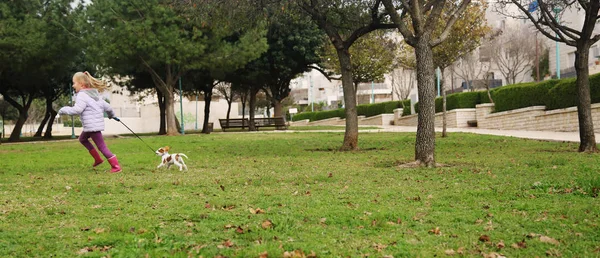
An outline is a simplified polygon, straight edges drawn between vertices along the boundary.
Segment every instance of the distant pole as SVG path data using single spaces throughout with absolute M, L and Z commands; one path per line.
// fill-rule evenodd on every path
M 182 87 L 181 77 L 179 79 L 180 100 L 180 109 L 181 115 L 180 113 L 181 125 L 181 133 L 182 135 L 185 134 L 184 127 L 183 113 L 182 100 L 182 94 L 183 96 Z
M 371 103 L 375 103 L 374 94 L 374 83 L 372 80 L 371 87 L 371 91 L 372 89 L 371 94 Z
M 71 116 L 72 132 L 71 138 L 77 138 L 75 137 L 74 128 L 74 116 Z M 70 103 L 72 107 L 73 105 L 73 92 L 72 87 L 70 90 L 69 88 L 70 96 L 70 100 L 71 98 Z
M 196 94 L 196 117 L 195 130 L 198 130 L 198 91 Z
M 539 66 L 539 58 L 538 41 L 538 32 L 536 31 L 535 41 L 536 47 L 536 60 L 535 58 L 536 66 L 536 81 L 538 82 L 540 81 Z
M 438 66 L 436 69 L 437 86 L 437 95 L 439 98 L 440 94 L 440 69 Z
M 309 98 L 311 106 L 311 112 L 314 112 L 314 98 L 313 85 L 312 76 L 309 75 L 310 85 L 310 94 L 309 92 L 310 97 Z

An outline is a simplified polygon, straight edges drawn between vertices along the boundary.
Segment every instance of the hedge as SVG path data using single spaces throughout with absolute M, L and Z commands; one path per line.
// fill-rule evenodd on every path
M 357 115 L 362 116 L 368 117 L 386 113 L 393 113 L 394 109 L 403 107 L 401 101 L 390 101 L 380 103 L 357 105 Z M 341 108 L 342 109 L 330 110 L 326 111 L 308 112 L 304 112 L 294 115 L 293 121 L 297 121 L 307 119 L 310 121 L 315 121 L 330 118 L 336 117 L 345 118 L 345 109 Z M 405 105 L 410 106 L 410 100 L 405 100 Z M 410 109 L 407 110 L 410 112 Z
M 514 84 L 492 89 L 490 92 L 495 104 L 494 112 L 499 112 L 534 106 L 546 106 L 547 110 L 559 109 L 576 106 L 578 102 L 576 82 L 576 78 L 569 78 L 560 80 L 549 80 L 538 83 L 534 82 Z M 476 104 L 491 103 L 487 91 L 479 91 L 475 92 L 464 92 L 451 94 L 447 96 L 447 110 L 463 108 L 475 108 Z M 372 116 L 384 113 L 393 113 L 393 110 L 405 106 L 402 116 L 410 115 L 410 104 L 414 105 L 415 112 L 418 112 L 418 103 L 411 104 L 410 100 L 405 100 L 362 105 L 357 106 L 358 115 Z M 309 119 L 312 121 L 333 117 L 339 117 L 344 118 L 345 114 L 343 109 L 333 110 L 335 111 L 312 112 L 306 112 L 294 116 L 294 120 Z M 600 73 L 590 76 L 591 103 L 600 103 Z M 442 97 L 435 98 L 435 108 L 436 112 L 442 112 Z M 324 113 L 318 115 L 315 113 Z

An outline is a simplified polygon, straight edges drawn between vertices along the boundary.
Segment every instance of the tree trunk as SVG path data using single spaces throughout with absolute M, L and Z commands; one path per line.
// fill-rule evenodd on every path
M 274 112 L 274 117 L 284 117 L 283 111 L 283 107 L 281 101 L 277 99 L 274 98 L 272 102 L 273 102 Z
M 417 84 L 419 99 L 418 105 L 419 105 L 418 121 L 415 150 L 415 160 L 422 165 L 428 167 L 435 167 L 435 130 L 434 126 L 435 108 L 435 90 L 433 56 L 433 52 L 429 42 L 429 37 L 421 36 L 418 41 L 415 48 L 415 52 L 417 64 Z
M 177 123 L 175 117 L 175 110 L 174 106 L 175 102 L 174 99 L 173 84 L 169 83 L 167 85 L 167 91 L 164 93 L 165 97 L 165 101 L 166 123 L 166 127 L 167 131 L 166 134 L 171 136 L 176 135 L 180 135 L 180 132 L 177 131 Z
M 22 105 L 13 99 L 6 95 L 4 95 L 5 100 L 10 104 L 16 109 L 18 110 L 19 114 L 19 118 L 18 118 L 9 138 L 8 142 L 14 142 L 19 141 L 22 129 L 28 117 L 28 111 L 33 101 L 33 97 L 28 97 L 28 99 L 24 101 L 24 97 L 21 97 Z
M 38 127 L 37 131 L 36 132 L 33 137 L 41 137 L 42 135 L 43 130 L 50 117 L 50 115 L 48 111 L 46 110 L 45 114 L 43 119 Z
M 575 56 L 575 69 L 577 72 L 577 80 L 576 80 L 578 100 L 578 116 L 580 140 L 579 152 L 599 152 L 596 144 L 593 123 L 591 112 L 591 101 L 589 79 L 589 70 L 588 66 L 589 52 L 590 45 L 586 42 L 580 43 L 578 41 L 577 49 Z
M 227 101 L 228 105 L 226 116 L 226 119 L 229 120 L 230 116 L 231 109 L 232 103 L 232 101 Z
M 340 149 L 340 151 L 358 150 L 358 134 L 357 101 L 355 87 L 353 83 L 351 59 L 348 49 L 337 49 L 337 52 L 340 64 L 342 77 L 342 83 L 345 106 L 346 124 L 343 144 Z
M 258 87 L 253 87 L 250 89 L 249 102 L 249 131 L 256 131 L 255 122 L 254 124 L 255 112 L 256 100 L 256 96 L 259 90 Z
M 19 116 L 17 120 L 9 138 L 9 142 L 14 142 L 19 141 L 23 126 L 27 119 L 27 114 L 28 108 L 23 107 L 19 107 L 21 108 L 18 108 L 19 114 Z
M 210 111 L 210 106 L 212 98 L 212 91 L 208 91 L 204 93 L 204 99 L 205 103 L 204 116 L 202 129 L 202 133 L 206 134 L 210 134 L 210 131 L 208 127 Z
M 166 133 L 166 119 L 165 121 L 166 115 L 165 104 L 164 95 L 158 90 L 157 89 L 157 94 L 159 110 L 159 115 L 160 119 L 159 126 L 159 130 L 158 135 L 165 135 Z
M 56 112 L 52 107 L 51 102 L 50 104 L 50 111 L 49 109 L 50 116 L 50 120 L 47 125 L 46 131 L 44 134 L 43 138 L 49 139 L 52 138 L 52 131 L 55 118 L 57 114 L 57 110 Z

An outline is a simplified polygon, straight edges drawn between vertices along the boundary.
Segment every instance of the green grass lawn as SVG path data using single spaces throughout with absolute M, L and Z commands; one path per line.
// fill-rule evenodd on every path
M 600 202 L 598 196 L 600 181 L 598 155 L 579 154 L 576 143 L 558 143 L 459 133 L 437 139 L 436 159 L 446 166 L 433 169 L 402 169 L 397 166 L 413 160 L 415 135 L 411 133 L 361 133 L 359 140 L 360 152 L 338 152 L 344 133 L 316 133 L 244 133 L 195 134 L 173 137 L 143 136 L 143 140 L 153 147 L 171 146 L 173 151 L 187 154 L 189 171 L 155 169 L 161 159 L 136 137 L 107 138 L 108 145 L 118 156 L 124 171 L 119 174 L 106 173 L 109 167 L 107 161 L 96 170 L 90 168 L 93 161 L 77 140 L 0 145 L 0 257 L 219 257 L 282 257 L 285 253 L 309 257 L 412 257 L 455 256 L 478 257 L 495 253 L 511 257 L 600 257 Z

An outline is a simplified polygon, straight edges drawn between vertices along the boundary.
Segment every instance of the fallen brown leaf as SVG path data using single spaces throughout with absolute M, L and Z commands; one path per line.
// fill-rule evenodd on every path
M 243 234 L 244 232 L 244 231 L 239 225 L 236 229 L 236 233 Z
M 436 235 L 440 235 L 441 233 L 440 228 L 438 227 L 435 228 L 430 230 L 429 233 L 431 233 Z
M 559 245 L 559 241 L 556 240 L 547 236 L 540 236 L 539 240 L 542 242 L 547 243 L 553 244 L 555 245 Z
M 525 241 L 523 240 L 520 242 L 518 242 L 511 245 L 511 247 L 515 248 L 516 249 L 526 248 L 527 246 Z
M 264 221 L 263 221 L 261 225 L 263 229 L 265 229 L 272 228 L 273 226 L 272 222 L 270 220 L 266 220 Z
M 376 244 L 373 244 L 373 248 L 379 252 L 380 252 L 384 249 L 387 248 L 387 245 L 382 244 L 378 243 L 374 243 Z
M 501 249 L 505 247 L 505 243 L 504 245 L 503 241 L 500 241 L 500 242 L 496 244 L 496 247 L 499 249 Z
M 265 250 L 265 252 L 259 254 L 259 258 L 268 258 L 268 254 Z
M 456 252 L 452 249 L 448 249 L 447 251 L 446 249 L 444 253 L 447 255 L 451 256 L 456 254 Z
M 291 252 L 285 251 L 283 255 L 284 258 L 305 258 L 306 256 L 302 250 L 296 250 Z
M 484 242 L 488 242 L 490 241 L 490 237 L 486 235 L 482 235 L 479 237 L 479 241 Z

